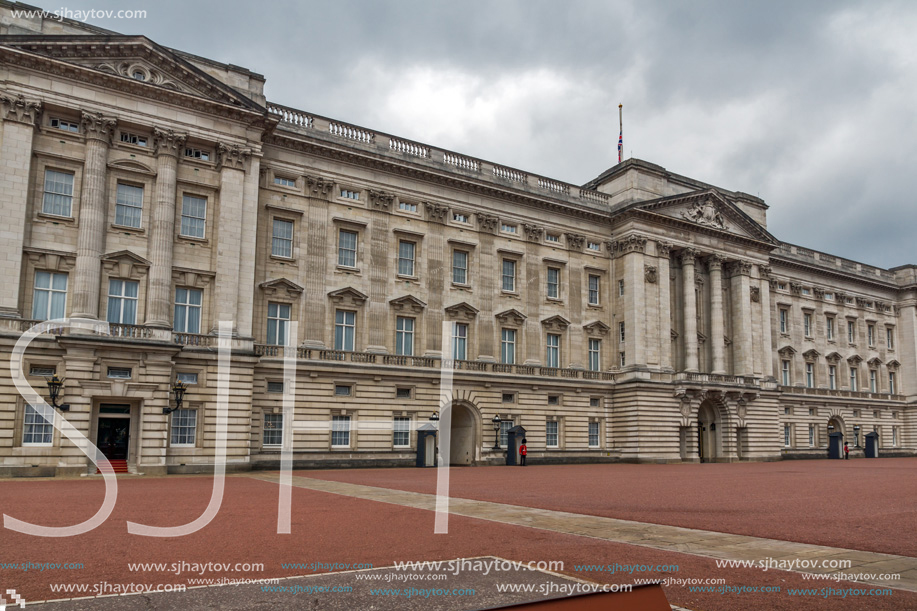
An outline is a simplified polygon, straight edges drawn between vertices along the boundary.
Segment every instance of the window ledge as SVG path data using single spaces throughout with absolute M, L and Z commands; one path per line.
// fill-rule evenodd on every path
M 412 275 L 395 274 L 398 280 L 402 280 L 413 283 L 419 284 L 419 277 Z
M 142 227 L 134 227 L 118 225 L 113 223 L 110 226 L 110 230 L 124 233 L 128 233 L 138 235 L 146 235 L 146 229 Z
M 294 266 L 298 265 L 296 259 L 291 257 L 285 257 L 271 254 L 269 258 L 272 260 L 277 261 L 281 263 L 294 265 Z
M 459 283 L 453 282 L 451 284 L 452 288 L 465 291 L 471 291 L 471 285 L 463 283 Z
M 335 269 L 337 273 L 353 274 L 360 275 L 361 273 L 360 268 L 340 265 L 337 265 Z
M 187 242 L 193 245 L 203 245 L 208 246 L 211 242 L 206 238 L 201 238 L 192 236 L 188 236 L 180 234 L 176 236 L 175 240 L 181 242 Z
M 560 298 L 554 297 L 546 297 L 545 300 L 546 303 L 557 304 L 563 305 L 564 301 L 564 300 Z
M 594 310 L 604 310 L 603 306 L 599 304 L 587 304 L 587 309 Z
M 61 216 L 43 212 L 37 212 L 36 216 L 38 220 L 39 219 L 51 222 L 60 222 L 70 224 L 75 224 L 76 219 L 72 216 Z

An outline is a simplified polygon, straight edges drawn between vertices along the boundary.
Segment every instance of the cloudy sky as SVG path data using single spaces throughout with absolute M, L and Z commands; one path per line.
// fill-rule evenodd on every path
M 128 34 L 143 34 L 164 45 L 249 68 L 267 76 L 267 97 L 273 101 L 577 184 L 588 181 L 617 162 L 618 104 L 624 103 L 625 156 L 643 159 L 699 180 L 761 196 L 770 205 L 769 228 L 779 239 L 884 267 L 917 262 L 917 177 L 917 3 L 909 1 L 737 2 L 538 0 L 473 2 L 351 0 L 266 2 L 184 1 L 31 0 L 44 9 L 146 9 L 149 15 L 143 20 L 89 20 L 94 24 Z

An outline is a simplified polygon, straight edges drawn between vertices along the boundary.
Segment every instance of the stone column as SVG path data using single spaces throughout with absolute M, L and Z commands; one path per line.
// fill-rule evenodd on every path
M 171 328 L 172 280 L 172 265 L 175 224 L 177 169 L 178 158 L 187 138 L 187 134 L 178 134 L 172 131 L 153 128 L 153 144 L 157 160 L 157 174 L 153 202 L 151 233 L 149 256 L 151 263 L 149 274 L 147 318 L 145 325 L 153 327 Z
M 697 311 L 695 289 L 695 259 L 698 252 L 692 248 L 685 248 L 680 255 L 682 265 L 684 316 L 685 372 L 698 372 L 698 366 Z
M 637 235 L 630 235 L 618 240 L 615 244 L 616 255 L 621 258 L 624 268 L 625 287 L 632 287 L 625 291 L 626 304 L 624 313 L 625 331 L 625 367 L 635 366 L 642 367 L 646 365 L 645 342 L 646 311 L 645 249 L 647 238 Z M 614 329 L 615 341 L 619 342 L 619 330 L 616 324 Z
M 19 295 L 24 240 L 25 234 L 29 179 L 34 129 L 41 115 L 42 103 L 36 100 L 27 100 L 21 95 L 16 96 L 0 91 L 0 115 L 2 119 L 2 147 L 0 151 L 0 164 L 4 168 L 0 180 L 0 227 L 7 250 L 7 258 L 0 262 L 0 278 L 5 279 L 0 285 L 0 317 L 18 318 L 24 314 L 20 311 Z
M 665 242 L 657 241 L 656 248 L 658 259 L 657 281 L 659 285 L 659 312 L 658 319 L 659 333 L 658 337 L 659 345 L 659 366 L 664 369 L 674 369 L 671 332 L 673 327 L 671 314 L 670 273 L 670 256 L 672 244 Z
M 220 143 L 217 147 L 217 166 L 220 171 L 220 192 L 219 213 L 217 217 L 215 304 L 215 315 L 212 321 L 211 334 L 218 334 L 220 321 L 232 321 L 234 336 L 238 334 L 238 296 L 240 280 L 240 253 L 242 248 L 245 171 L 244 166 L 252 152 L 235 145 L 227 145 Z
M 392 209 L 394 198 L 392 194 L 381 191 L 369 190 L 370 203 L 374 212 L 370 226 L 370 287 L 368 305 L 366 313 L 366 323 L 368 327 L 368 338 L 366 352 L 388 353 L 386 331 L 390 329 L 387 299 L 390 297 L 389 280 L 396 274 L 389 256 L 392 246 L 392 236 L 389 230 L 389 219 Z M 391 338 L 392 346 L 395 338 Z M 398 248 L 396 241 L 394 248 Z
M 526 351 L 524 355 L 524 365 L 537 365 L 546 364 L 542 359 L 546 352 L 546 339 L 541 322 L 541 315 L 540 308 L 546 297 L 546 272 L 543 274 L 543 263 L 538 255 L 539 247 L 545 228 L 524 222 L 522 226 L 526 236 L 525 257 L 520 266 L 525 264 L 525 274 L 526 284 L 520 289 L 524 299 L 523 312 L 529 317 L 524 321 L 525 347 Z M 569 359 L 571 355 L 567 354 L 562 341 L 560 350 L 562 367 L 564 359 Z M 572 270 L 562 269 L 561 276 L 571 274 Z
M 76 262 L 74 271 L 72 316 L 97 319 L 99 314 L 99 300 L 101 259 L 105 246 L 107 212 L 106 187 L 108 150 L 117 122 L 114 118 L 105 117 L 100 113 L 92 114 L 83 112 L 81 125 L 86 139 L 82 189 Z
M 722 274 L 723 257 L 714 254 L 709 256 L 707 260 L 711 283 L 711 320 L 710 337 L 712 352 L 712 374 L 725 374 L 724 325 Z
M 773 355 L 775 348 L 772 344 L 771 312 L 770 299 L 770 285 L 771 267 L 759 265 L 759 284 L 758 297 L 760 304 L 762 315 L 762 338 L 760 347 L 761 355 L 761 375 L 767 378 L 773 377 Z
M 300 329 L 305 332 L 303 346 L 314 348 L 325 348 L 326 328 L 326 305 L 327 301 L 325 280 L 328 266 L 337 263 L 337 237 L 338 227 L 333 226 L 329 217 L 329 209 L 328 196 L 334 191 L 335 185 L 333 181 L 317 176 L 306 176 L 308 204 L 303 231 L 308 233 L 305 247 L 306 257 L 306 291 L 303 301 L 305 310 Z M 329 258 L 329 241 L 334 245 L 333 253 Z
M 494 308 L 495 294 L 499 291 L 499 287 L 494 286 L 500 272 L 495 261 L 494 238 L 499 221 L 498 217 L 481 213 L 476 213 L 480 228 L 479 236 L 480 242 L 480 248 L 478 253 L 480 284 L 480 311 L 477 317 L 477 359 L 482 361 L 495 362 L 500 344 L 495 344 L 496 334 L 494 316 Z
M 425 240 L 426 268 L 428 292 L 428 305 L 424 313 L 425 356 L 437 357 L 444 356 L 451 358 L 451 354 L 443 355 L 442 323 L 444 319 L 444 305 L 443 300 L 446 290 L 446 275 L 451 267 L 447 267 L 447 252 L 444 225 L 449 212 L 448 207 L 425 201 L 429 232 Z M 418 259 L 424 255 L 419 251 Z
M 751 299 L 750 292 L 750 277 L 751 263 L 739 260 L 730 264 L 732 287 L 732 316 L 734 332 L 733 342 L 734 370 L 734 375 L 754 375 L 754 366 L 750 303 Z
M 250 158 L 248 170 L 245 176 L 243 187 L 242 231 L 241 237 L 240 262 L 237 315 L 238 321 L 237 331 L 239 336 L 245 338 L 253 338 L 253 316 L 255 285 L 255 270 L 259 201 L 260 151 L 253 151 Z M 294 345 L 298 338 L 291 338 Z M 302 239 L 301 235 L 296 239 Z

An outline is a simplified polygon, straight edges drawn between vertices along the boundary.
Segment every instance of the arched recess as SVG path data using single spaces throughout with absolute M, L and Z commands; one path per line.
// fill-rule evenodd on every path
M 735 458 L 734 432 L 730 433 L 728 406 L 720 399 L 708 396 L 698 407 L 697 416 L 697 446 L 698 456 L 701 462 L 715 462 L 730 458 Z
M 838 414 L 833 414 L 835 415 L 831 415 L 828 421 L 828 433 L 842 433 L 846 438 L 846 432 L 845 423 L 842 417 Z
M 481 434 L 482 433 L 480 412 L 474 404 L 469 401 L 461 399 L 454 399 L 451 403 L 451 427 L 449 439 L 449 461 L 450 465 L 469 466 L 480 460 Z

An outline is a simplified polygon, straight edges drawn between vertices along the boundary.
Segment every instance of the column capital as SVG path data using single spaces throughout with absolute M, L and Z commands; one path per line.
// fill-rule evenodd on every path
M 711 271 L 721 271 L 725 258 L 718 254 L 714 253 L 707 256 L 706 258 L 708 269 Z
M 304 175 L 308 189 L 306 190 L 317 196 L 322 197 L 326 197 L 331 193 L 334 188 L 335 184 L 333 180 L 319 176 Z
M 681 250 L 678 256 L 682 264 L 689 264 L 694 265 L 698 252 L 696 249 L 689 247 Z
M 656 241 L 656 247 L 658 256 L 668 258 L 670 254 L 674 244 L 668 242 L 662 241 Z
M 522 223 L 524 232 L 528 241 L 533 242 L 540 242 L 544 233 L 544 227 L 538 225 L 527 223 Z
M 449 206 L 442 205 L 437 203 L 424 201 L 424 207 L 427 213 L 428 220 L 442 224 L 446 223 L 449 210 Z
M 570 250 L 581 251 L 585 245 L 586 237 L 585 235 L 577 233 L 567 232 L 569 233 L 565 233 L 566 243 Z
M 101 112 L 93 113 L 82 111 L 81 124 L 83 132 L 87 139 L 100 140 L 110 145 L 117 125 L 117 119 L 103 116 Z
M 772 273 L 772 268 L 768 265 L 759 265 L 758 267 L 761 278 L 765 279 L 769 279 Z
M 373 190 L 371 189 L 368 191 L 369 199 L 373 209 L 391 213 L 394 199 L 394 195 L 381 190 Z
M 641 253 L 645 253 L 647 238 L 638 234 L 631 234 L 615 240 L 612 244 L 613 250 L 617 256 L 636 252 Z
M 162 129 L 154 127 L 152 131 L 153 139 L 153 147 L 156 155 L 167 155 L 175 157 L 179 156 L 189 134 L 181 133 L 177 133 L 170 129 Z
M 482 231 L 488 233 L 493 234 L 496 232 L 499 222 L 499 218 L 495 216 L 482 213 L 476 213 L 476 216 Z
M 15 95 L 0 91 L 0 109 L 3 121 L 11 121 L 23 123 L 29 125 L 36 126 L 42 110 L 42 101 L 27 99 L 21 94 Z
M 230 145 L 223 143 L 218 143 L 216 149 L 217 164 L 216 165 L 217 169 L 229 168 L 234 169 L 243 170 L 245 162 L 251 157 L 253 151 L 249 148 L 244 148 L 234 144 Z
M 728 267 L 729 271 L 732 276 L 736 276 L 741 275 L 746 276 L 750 276 L 752 264 L 750 262 L 743 260 L 736 260 L 729 262 Z

